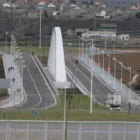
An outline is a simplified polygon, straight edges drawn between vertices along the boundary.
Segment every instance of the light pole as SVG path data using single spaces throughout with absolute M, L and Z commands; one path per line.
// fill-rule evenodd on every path
M 131 64 L 129 68 L 128 66 L 128 70 L 130 71 L 129 80 L 130 87 L 129 92 L 129 102 L 131 98 Z
M 93 85 L 93 75 L 92 68 L 93 64 L 92 66 L 93 56 L 93 35 L 92 38 L 92 54 L 91 67 L 91 89 L 90 93 L 91 91 L 90 96 L 90 115 L 92 112 L 92 99 Z
M 107 69 L 108 73 L 108 74 L 110 74 L 111 67 L 110 66 L 110 51 L 108 55 L 107 53 L 107 55 L 109 59 L 109 65 Z M 110 75 L 109 75 L 108 76 L 108 83 L 110 83 Z
M 81 56 L 83 59 L 83 55 L 84 47 L 83 38 L 79 36 L 78 35 L 79 39 L 80 39 L 81 39 L 82 46 L 81 47 L 81 54 L 82 52 Z M 79 56 L 80 54 L 80 47 L 81 43 L 80 45 L 80 40 L 79 41 Z
M 106 49 L 106 29 L 105 31 L 105 51 Z
M 41 28 L 42 23 L 41 18 L 42 20 L 41 16 L 42 12 L 41 10 L 39 11 L 40 15 L 40 27 L 39 38 L 39 42 L 40 54 L 40 62 L 41 60 L 41 34 L 42 26 Z
M 98 66 L 99 64 L 99 53 L 100 49 L 98 48 L 97 48 L 98 54 L 98 59 L 97 57 L 98 61 Z
M 116 72 L 116 56 L 112 59 L 115 61 L 114 68 L 114 91 L 115 89 L 116 85 L 115 87 L 116 82 L 115 84 Z
M 118 63 L 121 65 L 121 95 L 122 93 L 122 86 L 123 74 L 123 61 Z
M 99 67 L 100 69 L 99 65 L 100 66 L 99 53 L 100 49 L 98 48 L 97 47 L 98 55 L 98 75 L 99 73 Z
M 86 42 L 85 47 L 86 45 L 86 62 L 88 65 L 88 44 L 86 40 L 85 44 Z
M 20 101 L 21 103 L 21 96 L 23 93 L 23 70 L 26 66 L 27 65 L 23 65 L 23 64 L 25 61 L 24 59 L 22 62 L 22 67 L 21 78 L 21 88 Z
M 104 76 L 104 51 L 101 51 L 102 54 L 103 52 L 103 78 Z
M 7 53 L 7 38 L 8 32 L 6 32 L 5 35 L 6 35 L 5 42 L 5 53 Z
M 11 34 L 11 55 L 13 55 L 13 49 L 14 39 L 15 41 L 13 34 Z
M 116 41 L 116 35 L 114 38 L 114 50 L 115 52 L 116 43 L 115 45 Z
M 39 39 L 39 48 L 41 48 L 41 27 L 42 23 L 41 18 L 42 20 L 41 15 L 42 11 L 41 10 L 39 11 L 40 15 L 39 13 L 40 17 L 40 26 Z
M 78 35 L 79 41 L 79 60 L 80 58 L 80 54 L 81 56 L 80 51 L 80 44 L 81 46 L 80 41 L 81 43 L 80 38 Z
M 14 56 L 16 52 L 17 43 L 15 38 L 13 34 L 11 34 L 11 55 L 13 55 Z
M 23 83 L 23 70 L 26 66 L 27 65 L 23 65 L 24 62 L 25 64 L 25 60 L 22 60 L 22 69 L 21 75 L 22 85 Z
M 66 93 L 67 95 L 66 90 L 67 87 L 65 87 L 64 96 L 64 140 L 68 139 L 67 138 L 67 132 L 66 121 L 67 123 L 66 116 Z
M 40 24 L 39 31 L 39 42 L 40 56 L 40 61 L 41 59 L 41 36 L 42 32 L 41 34 L 42 27 L 41 24 L 42 26 L 42 19 L 41 14 L 42 16 L 42 10 L 43 12 L 46 8 L 46 4 L 42 1 L 38 3 L 36 8 L 39 10 L 40 20 L 39 19 Z

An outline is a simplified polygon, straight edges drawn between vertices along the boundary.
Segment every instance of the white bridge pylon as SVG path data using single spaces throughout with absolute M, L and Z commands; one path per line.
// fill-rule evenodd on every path
M 67 82 L 66 77 L 66 73 L 65 62 L 64 55 L 63 44 L 61 31 L 60 27 L 54 27 L 52 33 L 51 41 L 50 46 L 48 61 L 48 65 L 47 65 L 50 72 L 54 79 L 56 83 L 65 83 Z

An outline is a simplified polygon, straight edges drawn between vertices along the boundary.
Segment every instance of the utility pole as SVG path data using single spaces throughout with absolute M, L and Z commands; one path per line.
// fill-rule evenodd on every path
M 95 32 L 96 28 L 96 22 L 95 11 L 94 11 L 93 24 L 93 29 Z

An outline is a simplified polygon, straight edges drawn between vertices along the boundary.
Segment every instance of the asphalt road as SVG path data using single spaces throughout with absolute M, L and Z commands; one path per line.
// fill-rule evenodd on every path
M 90 91 L 91 85 L 91 72 L 84 66 L 80 63 L 76 64 L 75 61 L 75 57 L 71 55 L 70 55 L 68 56 L 67 56 L 65 60 L 66 66 L 70 69 L 72 73 L 74 73 L 77 79 L 85 86 L 88 91 Z M 94 98 L 100 103 L 104 105 L 108 95 L 108 93 L 113 92 L 113 88 L 112 90 L 106 83 L 101 80 L 100 79 L 100 78 L 93 74 L 93 91 L 92 93 Z M 122 109 L 128 110 L 128 104 L 124 102 L 122 102 Z M 77 68 L 77 73 L 76 71 Z
M 91 74 L 89 70 L 83 67 L 84 66 L 80 63 L 76 64 L 75 61 L 75 59 L 73 57 L 69 56 L 66 59 L 66 66 L 74 73 L 75 73 L 76 76 L 79 81 L 85 86 L 88 91 L 90 91 L 91 85 Z M 96 77 L 93 74 L 93 93 L 92 93 L 95 99 L 99 101 L 100 103 L 105 104 L 105 101 L 107 98 L 108 93 L 112 91 Z M 77 69 L 77 72 L 74 71 Z
M 26 94 L 27 98 L 26 102 L 19 108 L 29 109 L 30 107 L 31 109 L 34 108 L 42 109 L 47 108 L 53 106 L 56 102 L 55 96 L 53 94 L 51 90 L 50 85 L 49 87 L 45 78 L 38 67 L 32 56 L 27 54 L 23 54 L 23 58 L 25 61 L 26 67 L 25 67 L 23 72 L 24 76 L 23 80 L 23 84 Z

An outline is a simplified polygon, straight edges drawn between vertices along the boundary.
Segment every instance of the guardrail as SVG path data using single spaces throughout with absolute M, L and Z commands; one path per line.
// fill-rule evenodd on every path
M 89 95 L 90 93 L 89 92 L 84 86 L 77 78 L 76 80 L 76 84 L 73 80 L 72 82 L 74 82 L 74 83 L 78 88 L 84 95 Z M 73 74 L 68 68 L 67 66 L 66 68 L 67 74 L 72 81 L 73 79 Z M 75 75 L 74 78 L 75 80 Z

